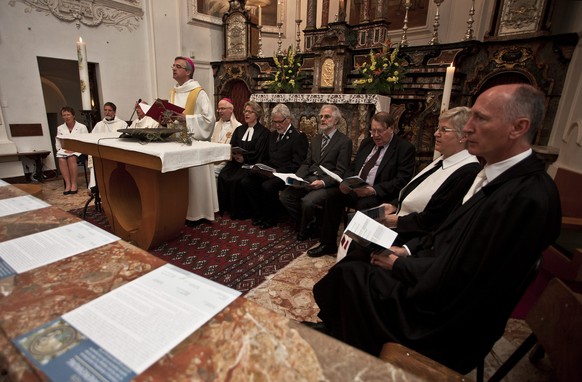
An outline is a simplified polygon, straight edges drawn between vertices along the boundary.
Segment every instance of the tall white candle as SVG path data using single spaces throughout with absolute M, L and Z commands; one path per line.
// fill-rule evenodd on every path
M 91 98 L 89 80 L 89 75 L 87 58 L 86 43 L 83 42 L 81 36 L 76 44 L 77 46 L 77 51 L 78 63 L 80 79 L 80 84 L 82 103 L 83 110 L 91 110 Z
M 296 0 L 296 20 L 299 20 L 301 17 L 301 0 Z
M 258 25 L 262 25 L 262 9 L 260 5 L 258 7 Z
M 448 110 L 450 99 L 452 88 L 453 81 L 455 70 L 455 68 L 452 63 L 446 70 L 446 74 L 443 93 L 442 100 L 441 109 L 441 113 Z
M 278 1 L 277 6 L 278 18 L 278 22 L 282 24 L 283 24 L 283 5 L 281 1 Z

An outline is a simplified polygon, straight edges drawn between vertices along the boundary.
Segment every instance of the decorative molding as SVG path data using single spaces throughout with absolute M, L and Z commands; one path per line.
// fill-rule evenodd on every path
M 280 103 L 311 103 L 334 104 L 371 104 L 375 106 L 376 112 L 384 111 L 388 112 L 390 108 L 390 97 L 374 94 L 300 94 L 296 93 L 288 94 L 256 93 L 251 95 L 251 100 L 261 103 L 261 102 Z
M 189 0 L 190 15 L 192 20 L 196 20 L 218 25 L 223 25 L 223 18 L 206 14 L 198 10 L 198 0 Z M 286 4 L 287 0 L 277 0 L 276 21 L 281 20 L 286 20 Z M 278 29 L 276 25 L 263 25 L 262 33 L 278 33 Z M 254 6 L 252 1 L 251 1 L 245 5 L 247 10 L 254 8 L 259 5 L 260 1 L 254 1 L 258 4 Z M 214 3 L 218 3 L 223 2 L 225 11 L 228 10 L 227 4 L 230 2 L 227 0 L 213 0 Z
M 77 28 L 80 29 L 81 24 L 90 27 L 97 27 L 102 25 L 114 27 L 120 31 L 126 29 L 129 31 L 136 30 L 144 15 L 140 0 L 10 0 L 9 4 L 14 7 L 16 2 L 23 3 L 29 7 L 25 9 L 25 13 L 31 13 L 33 9 L 39 12 L 43 12 L 47 15 L 51 15 L 64 22 L 74 22 Z

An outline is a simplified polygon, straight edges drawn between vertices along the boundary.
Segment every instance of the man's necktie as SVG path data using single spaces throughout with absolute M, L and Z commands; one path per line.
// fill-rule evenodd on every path
M 414 179 L 403 188 L 400 194 L 399 201 L 399 205 L 404 200 L 407 195 L 411 192 L 426 179 L 435 172 L 439 169 L 442 169 L 443 165 L 443 160 L 438 161 L 433 167 Z
M 284 135 L 285 134 L 279 134 L 276 141 L 277 143 L 281 141 Z
M 323 154 L 325 149 L 328 144 L 330 139 L 329 136 L 328 136 L 324 134 L 322 137 L 321 152 L 321 154 Z
M 385 148 L 382 146 L 377 148 L 376 152 L 372 156 L 364 165 L 362 169 L 360 174 L 360 178 L 366 181 L 370 171 L 373 167 L 377 161 L 383 148 Z
M 466 194 L 463 199 L 463 204 L 467 201 L 475 194 L 486 184 L 487 180 L 486 176 L 485 171 L 483 168 L 477 175 L 472 185 Z

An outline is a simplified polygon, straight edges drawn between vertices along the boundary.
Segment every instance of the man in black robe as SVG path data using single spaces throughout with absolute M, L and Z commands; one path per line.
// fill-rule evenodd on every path
M 366 258 L 351 253 L 314 286 L 315 299 L 320 308 L 319 316 L 332 336 L 377 356 L 385 342 L 399 342 L 461 373 L 467 373 L 479 363 L 503 334 L 506 322 L 518 300 L 523 282 L 544 249 L 556 239 L 559 233 L 561 216 L 558 194 L 554 182 L 545 172 L 544 165 L 532 152 L 530 145 L 542 121 L 544 110 L 544 95 L 533 87 L 523 84 L 498 86 L 489 89 L 479 96 L 471 111 L 471 117 L 463 130 L 467 137 L 469 152 L 483 158 L 487 163 L 460 206 L 459 205 L 432 235 L 407 243 L 406 248 L 392 247 L 394 254 L 378 253 Z M 476 182 L 485 179 L 481 188 Z

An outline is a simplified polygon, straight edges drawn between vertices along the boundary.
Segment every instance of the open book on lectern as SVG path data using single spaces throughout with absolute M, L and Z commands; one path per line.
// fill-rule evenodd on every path
M 184 108 L 178 106 L 167 101 L 167 100 L 158 99 L 156 99 L 147 112 L 146 115 L 157 121 L 161 123 L 164 118 L 164 113 L 166 113 L 166 117 L 172 117 L 178 114 L 183 114 Z

